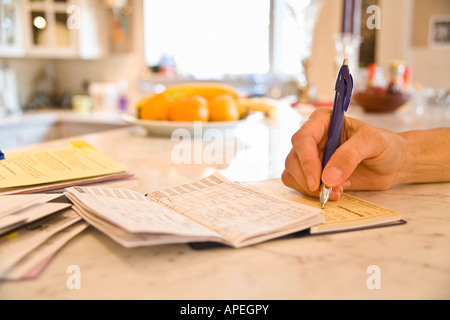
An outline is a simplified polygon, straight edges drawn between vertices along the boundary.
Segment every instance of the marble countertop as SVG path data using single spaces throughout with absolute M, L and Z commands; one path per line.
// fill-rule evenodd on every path
M 87 113 L 75 112 L 69 109 L 68 110 L 60 109 L 42 109 L 42 110 L 22 112 L 24 113 L 10 114 L 0 118 L 0 127 L 16 126 L 17 124 L 24 125 L 37 123 L 48 124 L 53 124 L 59 122 L 97 123 L 126 125 L 122 118 L 120 113 L 95 112 Z
M 295 239 L 274 240 L 242 249 L 223 248 L 198 251 L 187 245 L 168 245 L 126 249 L 91 226 L 62 248 L 38 278 L 26 281 L 0 283 L 0 299 L 208 299 L 284 299 L 450 299 L 450 183 L 432 184 L 402 185 L 385 192 L 351 192 L 351 194 L 385 207 L 400 211 L 407 225 Z M 281 112 L 278 118 L 241 126 L 225 137 L 225 146 L 231 146 L 232 156 L 209 164 L 204 161 L 198 164 L 175 164 L 173 151 L 180 142 L 169 137 L 150 136 L 140 127 L 131 127 L 85 135 L 81 137 L 104 153 L 123 163 L 137 174 L 133 179 L 116 182 L 111 186 L 125 187 L 144 193 L 154 190 L 202 178 L 218 170 L 230 179 L 238 181 L 257 181 L 267 179 L 278 179 L 283 169 L 285 157 L 290 149 L 290 138 L 305 119 L 307 110 L 298 113 L 291 109 Z M 437 122 L 425 119 L 407 120 L 407 112 L 394 115 L 366 115 L 355 111 L 355 115 L 375 124 L 393 125 L 402 119 L 400 130 L 449 125 L 449 118 L 440 117 Z M 70 275 L 66 271 L 72 265 L 79 266 L 82 288 L 73 291 L 66 286 Z M 60 139 L 19 149 L 28 150 L 66 145 L 70 139 Z M 374 265 L 378 271 L 381 288 L 374 288 L 369 285 Z M 210 145 L 205 140 L 193 140 L 201 144 L 203 155 Z

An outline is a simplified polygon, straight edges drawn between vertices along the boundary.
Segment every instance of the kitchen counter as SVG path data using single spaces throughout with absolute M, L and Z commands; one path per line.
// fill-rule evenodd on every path
M 3 150 L 25 146 L 38 143 L 45 141 L 74 136 L 84 133 L 98 132 L 123 127 L 128 125 L 122 119 L 121 114 L 117 113 L 96 112 L 90 113 L 79 113 L 68 110 L 56 110 L 50 109 L 9 115 L 0 119 L 0 146 Z
M 54 258 L 38 278 L 26 281 L 0 283 L 0 299 L 254 299 L 450 299 L 450 183 L 404 185 L 382 192 L 348 192 L 351 194 L 388 208 L 400 211 L 407 225 L 295 239 L 274 240 L 242 249 L 222 248 L 199 251 L 182 244 L 126 249 L 92 227 L 71 240 Z M 231 134 L 224 134 L 224 146 L 232 146 L 232 156 L 210 164 L 175 164 L 173 151 L 180 142 L 169 137 L 148 136 L 142 128 L 136 126 L 89 134 L 80 137 L 104 153 L 123 163 L 137 175 L 133 179 L 114 182 L 112 186 L 125 187 L 143 193 L 203 178 L 217 170 L 232 180 L 256 183 L 260 180 L 280 178 L 286 156 L 290 149 L 290 138 L 305 119 L 310 110 L 303 109 L 298 113 L 291 109 L 282 109 L 277 118 L 247 124 L 235 129 Z M 441 117 L 434 119 L 419 118 L 406 111 L 388 115 L 368 115 L 355 108 L 353 115 L 373 123 L 396 130 L 419 129 L 450 124 L 449 118 Z M 81 290 L 69 290 L 66 284 L 70 275 L 66 271 L 68 266 L 79 266 L 81 274 Z M 24 150 L 64 146 L 69 142 L 69 137 L 17 149 Z M 369 285 L 373 270 L 379 270 L 381 288 L 374 288 Z M 209 145 L 206 141 L 195 140 L 205 153 Z

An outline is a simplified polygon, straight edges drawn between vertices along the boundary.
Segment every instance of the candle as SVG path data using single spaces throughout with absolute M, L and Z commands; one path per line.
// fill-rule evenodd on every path
M 360 35 L 361 23 L 361 16 L 362 0 L 353 0 L 353 6 L 352 19 L 353 23 L 352 28 L 352 33 L 355 35 Z
M 361 6 L 361 0 L 344 0 L 343 8 L 342 25 L 342 33 L 347 34 L 352 34 L 359 35 L 360 33 Z
M 342 23 L 342 33 L 350 33 L 352 32 L 353 24 L 353 4 L 354 0 L 344 0 L 343 10 Z

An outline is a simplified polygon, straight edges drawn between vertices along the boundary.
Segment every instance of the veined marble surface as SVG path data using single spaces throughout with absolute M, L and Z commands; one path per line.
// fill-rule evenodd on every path
M 407 225 L 295 239 L 274 240 L 242 249 L 223 248 L 197 251 L 186 245 L 170 245 L 125 249 L 91 226 L 67 244 L 54 258 L 38 278 L 25 281 L 0 283 L 0 299 L 7 299 L 417 299 L 450 299 L 450 183 L 403 185 L 384 192 L 351 192 L 351 194 L 385 207 L 400 211 Z M 166 137 L 147 136 L 138 126 L 87 135 L 81 137 L 106 154 L 123 163 L 137 174 L 135 178 L 106 185 L 125 187 L 144 193 L 166 187 L 199 179 L 219 170 L 230 179 L 240 181 L 254 181 L 279 178 L 283 169 L 285 157 L 290 148 L 290 137 L 305 119 L 287 109 L 287 117 L 281 114 L 279 119 L 270 119 L 262 123 L 242 127 L 235 132 L 236 137 L 228 137 L 226 145 L 233 144 L 233 155 L 223 163 L 174 164 L 172 152 L 179 142 Z M 81 278 L 81 289 L 70 290 L 67 285 L 67 268 L 74 265 L 79 267 Z M 20 150 L 65 146 L 70 139 L 62 139 L 31 146 Z M 389 115 L 368 115 L 367 119 L 388 124 Z M 371 288 L 374 265 L 378 271 L 380 288 Z M 436 122 L 419 122 L 421 127 L 434 127 Z M 204 140 L 200 150 L 205 151 L 209 146 Z M 438 120 L 449 126 L 450 120 Z M 400 130 L 405 130 L 405 119 Z M 391 116 L 401 118 L 401 114 Z

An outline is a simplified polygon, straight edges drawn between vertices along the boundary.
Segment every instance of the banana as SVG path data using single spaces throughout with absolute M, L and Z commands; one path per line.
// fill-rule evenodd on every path
M 188 83 L 184 83 L 168 87 L 164 92 L 172 97 L 175 101 L 187 96 L 198 95 L 208 100 L 223 94 L 227 94 L 232 96 L 233 98 L 237 99 L 238 95 L 236 91 L 232 86 L 225 84 L 221 83 L 207 82 L 192 82 Z
M 238 98 L 237 101 L 240 110 L 246 110 L 249 112 L 262 112 L 268 116 L 274 116 L 277 112 L 277 110 L 276 103 L 269 99 L 263 98 Z

